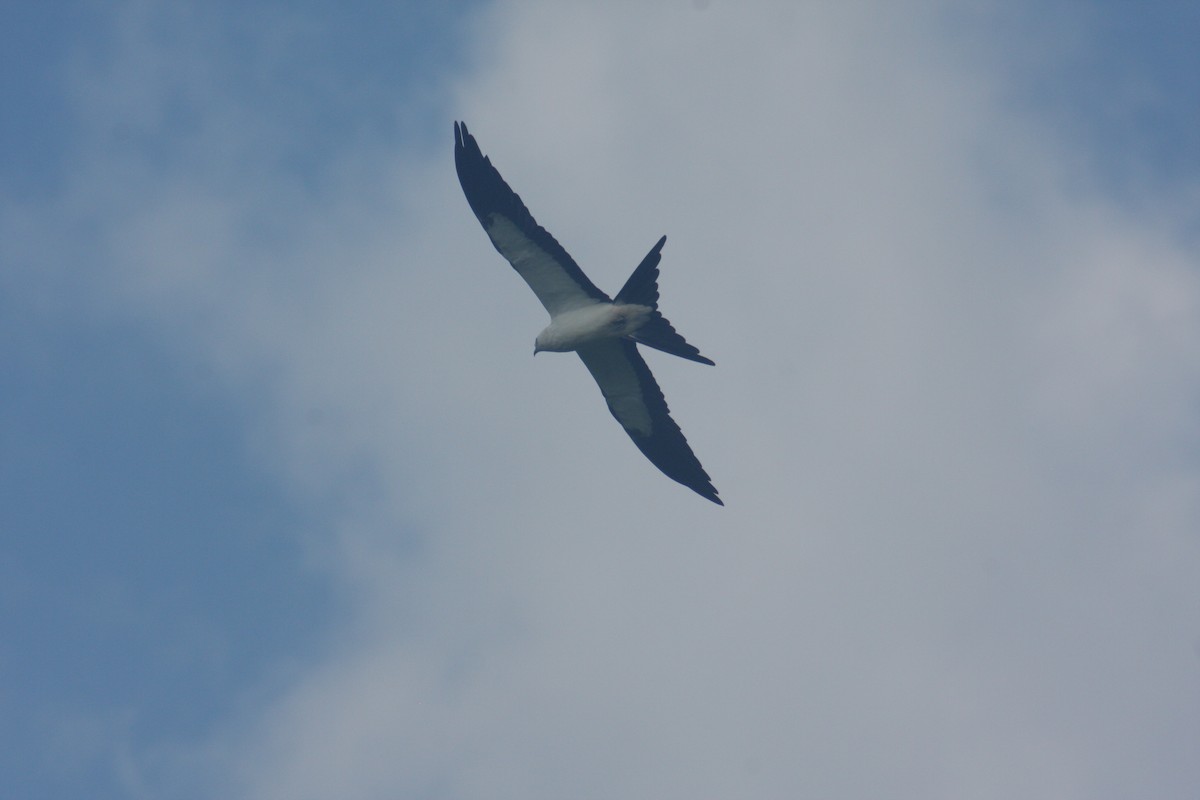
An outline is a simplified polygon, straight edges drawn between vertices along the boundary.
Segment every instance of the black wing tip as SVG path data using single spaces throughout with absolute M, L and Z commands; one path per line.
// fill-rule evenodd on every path
M 685 452 L 667 452 L 662 449 L 663 442 L 648 438 L 639 437 L 627 430 L 638 447 L 653 465 L 669 478 L 717 505 L 725 506 L 709 476 L 695 456 L 682 433 L 678 431 L 678 440 Z M 677 432 L 677 426 L 672 425 Z
M 455 143 L 455 155 L 456 167 L 461 172 L 464 168 L 478 172 L 481 168 L 485 169 L 491 166 L 488 158 L 484 156 L 480 147 L 474 136 L 470 133 L 465 122 L 454 121 Z
M 710 477 L 697 458 L 682 431 L 672 418 L 661 390 L 633 341 L 621 340 L 623 349 L 637 376 L 652 418 L 651 431 L 648 436 L 624 425 L 619 416 L 614 415 L 638 448 L 656 468 L 669 478 L 716 504 L 724 506 Z
M 692 476 L 667 474 L 679 483 L 695 492 L 702 497 L 720 506 L 725 505 L 707 473 L 696 459 L 693 468 L 699 473 Z
M 725 505 L 717 490 L 706 473 L 697 461 L 695 467 L 699 469 L 700 474 L 689 479 L 685 476 L 673 475 L 664 471 L 667 476 L 684 486 L 690 489 L 702 497 L 720 506 Z M 662 467 L 657 465 L 662 471 Z
M 465 122 L 455 121 L 454 126 L 456 163 L 468 155 L 475 159 L 483 159 L 483 155 L 476 141 L 469 131 Z
M 469 131 L 465 122 L 454 121 L 455 138 L 454 161 L 460 184 L 472 210 L 486 228 L 488 214 L 499 211 L 507 211 L 510 215 L 529 214 L 518 198 L 492 165 L 488 157 L 484 156 L 478 143 Z
M 670 417 L 668 412 L 660 427 L 662 431 L 643 437 L 627 427 L 627 432 L 638 448 L 657 469 L 669 478 L 690 489 L 711 502 L 724 506 L 711 479 L 695 455 L 682 432 Z M 663 438 L 661 433 L 667 433 L 667 438 Z

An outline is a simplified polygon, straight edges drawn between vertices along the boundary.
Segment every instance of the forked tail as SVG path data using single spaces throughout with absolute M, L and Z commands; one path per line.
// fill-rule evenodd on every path
M 652 317 L 629 338 L 646 346 L 703 364 L 714 365 L 713 361 L 701 355 L 698 349 L 686 341 L 658 311 L 659 290 L 657 284 L 659 274 L 658 265 L 661 260 L 661 250 L 667 239 L 664 235 L 643 259 L 616 296 L 614 303 L 647 306 L 653 310 Z

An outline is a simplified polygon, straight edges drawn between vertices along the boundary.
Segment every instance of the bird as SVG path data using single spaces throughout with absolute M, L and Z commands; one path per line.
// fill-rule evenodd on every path
M 658 267 L 666 237 L 662 236 L 635 269 L 613 299 L 596 287 L 556 239 L 536 222 L 520 198 L 503 179 L 463 122 L 454 122 L 456 174 L 468 203 L 495 248 L 526 282 L 550 315 L 551 323 L 535 338 L 534 355 L 540 352 L 576 352 L 597 383 L 611 413 L 639 449 L 663 474 L 720 506 L 725 504 L 670 413 L 661 389 L 638 350 L 639 344 L 709 366 L 715 363 L 686 341 L 659 311 Z

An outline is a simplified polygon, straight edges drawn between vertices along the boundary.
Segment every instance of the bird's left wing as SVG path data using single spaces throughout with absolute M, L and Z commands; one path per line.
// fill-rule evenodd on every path
M 612 414 L 647 458 L 666 475 L 719 505 L 724 505 L 710 479 L 688 444 L 681 430 L 671 417 L 664 396 L 634 343 L 626 339 L 605 339 L 579 348 L 578 353 L 599 386 Z
M 502 178 L 463 123 L 455 122 L 455 164 L 460 183 L 470 206 L 497 250 L 505 257 L 535 293 L 551 316 L 611 299 L 591 282 L 560 244 L 536 222 L 519 197 Z

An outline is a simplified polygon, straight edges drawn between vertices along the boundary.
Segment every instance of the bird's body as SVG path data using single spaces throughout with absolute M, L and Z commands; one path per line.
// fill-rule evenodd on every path
M 551 322 L 535 339 L 535 353 L 542 351 L 565 352 L 574 351 L 585 345 L 602 340 L 633 336 L 649 322 L 654 312 L 652 308 L 642 305 L 607 302 L 597 302 L 590 305 L 564 312 L 552 318 Z
M 467 200 L 494 245 L 532 289 L 552 317 L 549 325 L 537 336 L 534 351 L 577 352 L 599 386 L 611 412 L 637 446 L 664 474 L 717 504 L 724 504 L 670 413 L 661 391 L 638 351 L 635 342 L 701 363 L 714 364 L 683 339 L 658 310 L 658 266 L 665 237 L 661 237 L 613 299 L 594 286 L 557 241 L 537 224 L 524 205 L 484 155 L 464 124 L 455 122 L 455 159 L 457 173 Z

